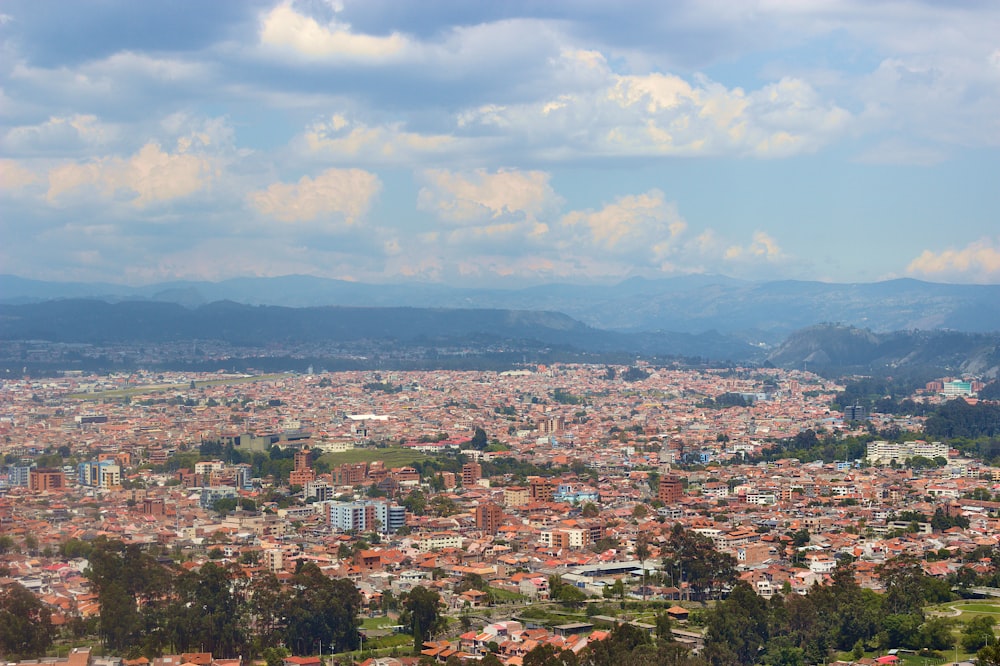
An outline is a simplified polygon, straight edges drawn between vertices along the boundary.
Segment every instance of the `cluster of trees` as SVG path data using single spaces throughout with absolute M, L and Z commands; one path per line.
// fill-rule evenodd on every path
M 618 625 L 607 640 L 595 642 L 579 655 L 542 646 L 525 655 L 524 666 L 642 666 L 660 664 L 679 666 L 726 666 L 759 664 L 793 666 L 826 662 L 834 651 L 853 652 L 858 659 L 867 648 L 898 646 L 944 650 L 952 647 L 951 621 L 945 618 L 925 619 L 921 610 L 926 597 L 925 578 L 914 560 L 900 560 L 886 564 L 882 574 L 888 586 L 885 596 L 858 586 L 849 567 L 838 567 L 829 586 L 813 588 L 807 595 L 779 594 L 766 601 L 744 582 L 735 583 L 728 597 L 704 615 L 706 627 L 705 648 L 700 656 L 694 656 L 671 639 L 669 620 L 664 615 L 657 618 L 656 639 L 630 625 Z M 992 620 L 967 624 L 960 641 L 967 650 L 981 649 L 992 634 Z
M 0 655 L 13 660 L 42 656 L 53 641 L 54 631 L 50 618 L 51 612 L 36 598 L 33 593 L 15 581 L 0 587 Z
M 947 402 L 939 406 L 926 420 L 924 430 L 927 437 L 948 438 L 1000 438 L 1000 405 L 984 402 L 973 405 L 959 398 Z
M 210 651 L 221 657 L 257 656 L 283 645 L 298 653 L 314 653 L 317 642 L 341 651 L 357 648 L 361 595 L 350 580 L 328 578 L 312 563 L 303 564 L 285 587 L 270 573 L 248 580 L 237 567 L 225 568 L 209 562 L 196 571 L 187 571 L 153 557 L 136 546 L 99 538 L 89 553 L 90 566 L 87 573 L 97 593 L 101 611 L 98 632 L 106 647 L 121 654 L 155 656 L 165 652 Z
M 946 585 L 923 574 L 917 559 L 897 558 L 881 565 L 878 573 L 886 588 L 884 595 L 857 586 L 851 566 L 841 565 L 834 571 L 830 586 L 814 586 L 806 595 L 791 594 L 776 595 L 766 602 L 745 582 L 737 583 L 728 597 L 707 613 L 705 658 L 709 664 L 721 666 L 761 664 L 791 666 L 826 662 L 834 651 L 850 651 L 859 659 L 867 649 L 902 647 L 916 650 L 943 651 L 955 646 L 950 618 L 924 617 L 923 606 L 927 601 L 938 601 L 951 594 Z M 974 646 L 993 629 L 980 627 L 972 630 L 967 644 Z
M 748 400 L 738 393 L 728 392 L 719 395 L 715 398 L 707 398 L 698 404 L 699 407 L 711 409 L 723 409 L 731 407 L 747 407 L 753 404 L 752 399 Z
M 842 411 L 845 406 L 861 405 L 871 412 L 899 415 L 924 415 L 930 412 L 933 408 L 923 403 L 918 403 L 909 398 L 917 389 L 921 388 L 933 377 L 929 375 L 925 377 L 896 378 L 874 377 L 865 377 L 849 382 L 833 401 L 833 408 Z
M 747 458 L 747 462 L 771 461 L 786 458 L 796 458 L 804 463 L 820 460 L 827 463 L 839 460 L 852 460 L 864 457 L 867 451 L 867 443 L 876 438 L 871 435 L 843 437 L 838 437 L 829 433 L 818 433 L 811 429 L 806 429 L 793 437 L 780 439 L 758 456 Z
M 703 600 L 716 597 L 735 581 L 736 573 L 735 569 L 736 561 L 731 555 L 717 551 L 712 541 L 703 535 L 687 530 L 677 522 L 672 529 L 665 547 L 665 552 L 662 558 L 662 571 L 668 582 L 678 587 L 687 582 L 690 598 L 696 600 Z

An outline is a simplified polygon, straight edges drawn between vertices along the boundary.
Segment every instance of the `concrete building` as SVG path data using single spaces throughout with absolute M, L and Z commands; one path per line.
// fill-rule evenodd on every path
M 476 528 L 488 534 L 495 535 L 499 529 L 503 519 L 503 512 L 501 506 L 490 503 L 477 506 L 475 512 Z
M 405 525 L 405 508 L 388 502 L 367 500 L 358 502 L 338 502 L 334 501 L 328 503 L 328 521 L 332 530 L 345 532 L 363 532 L 378 531 L 386 534 L 395 532 Z
M 867 454 L 866 459 L 873 464 L 890 464 L 894 461 L 902 463 L 917 455 L 931 459 L 938 457 L 948 458 L 948 447 L 940 442 L 928 442 L 921 440 L 902 442 L 891 442 L 880 440 L 871 442 L 867 445 Z
M 671 475 L 665 475 L 660 478 L 658 488 L 657 499 L 667 505 L 675 504 L 680 501 L 684 494 L 684 490 L 682 482 L 677 476 Z

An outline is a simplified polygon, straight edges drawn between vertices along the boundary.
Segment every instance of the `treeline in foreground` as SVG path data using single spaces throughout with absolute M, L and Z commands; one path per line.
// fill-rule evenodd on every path
M 851 564 L 839 564 L 826 585 L 816 585 L 800 596 L 787 587 L 765 600 L 745 581 L 726 583 L 727 594 L 711 608 L 692 613 L 693 624 L 704 627 L 704 648 L 697 656 L 674 640 L 666 614 L 657 616 L 655 637 L 630 625 L 617 626 L 605 640 L 594 641 L 579 654 L 544 644 L 524 656 L 524 666 L 640 666 L 662 664 L 682 666 L 795 665 L 822 663 L 839 653 L 859 657 L 874 650 L 905 647 L 928 655 L 952 649 L 958 639 L 967 652 L 979 651 L 979 664 L 1000 665 L 1000 655 L 990 618 L 973 620 L 960 628 L 952 618 L 924 616 L 925 604 L 953 599 L 952 587 L 992 582 L 988 580 L 942 580 L 925 575 L 918 560 L 902 556 L 879 565 L 874 571 L 885 590 L 880 594 L 857 584 Z M 250 578 L 236 565 L 225 567 L 209 562 L 194 571 L 153 557 L 139 547 L 101 538 L 92 544 L 87 574 L 99 599 L 100 615 L 95 627 L 71 623 L 71 630 L 97 635 L 110 653 L 130 657 L 205 650 L 218 657 L 264 658 L 273 664 L 289 653 L 300 654 L 334 654 L 358 649 L 362 596 L 350 580 L 329 578 L 314 563 L 302 563 L 285 583 L 268 572 Z M 41 657 L 53 640 L 44 605 L 15 583 L 0 590 L 0 655 Z M 418 586 L 395 601 L 400 623 L 413 635 L 415 652 L 428 639 L 441 634 L 447 627 L 438 593 Z M 483 666 L 499 664 L 499 656 L 490 654 L 482 662 Z

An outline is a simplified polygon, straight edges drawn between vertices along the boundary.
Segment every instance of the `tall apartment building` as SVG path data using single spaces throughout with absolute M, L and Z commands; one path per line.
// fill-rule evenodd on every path
M 294 453 L 294 469 L 290 472 L 289 479 L 289 484 L 303 487 L 315 480 L 315 472 L 311 467 L 311 452 L 309 448 L 304 448 Z
M 315 480 L 306 483 L 304 486 L 305 498 L 313 498 L 318 502 L 323 502 L 332 500 L 334 496 L 334 487 L 322 480 Z
M 345 463 L 337 467 L 332 470 L 333 480 L 335 485 L 361 485 L 366 482 L 368 474 L 368 464 L 363 462 L 357 463 Z
M 503 520 L 503 511 L 501 507 L 495 504 L 489 503 L 477 506 L 475 510 L 475 519 L 477 529 L 488 534 L 494 535 L 498 532 Z
M 331 529 L 345 532 L 349 531 L 362 532 L 377 531 L 388 534 L 396 531 L 405 525 L 405 508 L 388 502 L 366 500 L 357 502 L 340 502 L 334 501 L 328 503 L 328 521 Z
M 35 467 L 35 463 L 27 464 L 15 465 L 10 468 L 9 479 L 9 485 L 13 487 L 28 487 L 30 484 L 30 473 Z
M 470 487 L 475 485 L 482 477 L 482 466 L 476 462 L 468 462 L 463 465 L 462 472 L 462 485 L 465 487 Z
M 530 479 L 529 484 L 529 490 L 532 500 L 540 502 L 552 502 L 556 485 L 549 479 L 535 477 Z
M 65 478 L 61 469 L 53 468 L 39 468 L 31 470 L 29 478 L 29 487 L 32 492 L 44 492 L 52 490 L 59 490 L 66 487 Z
M 306 447 L 294 452 L 294 469 L 298 470 L 303 469 L 311 469 L 311 450 L 307 447 Z
M 554 417 L 548 417 L 542 418 L 537 421 L 537 428 L 540 434 L 545 435 L 555 434 L 561 432 L 565 427 L 565 419 L 561 416 Z
M 881 440 L 868 443 L 866 459 L 870 462 L 876 464 L 889 464 L 894 460 L 899 464 L 915 456 L 920 456 L 932 459 L 936 457 L 948 457 L 948 446 L 940 442 L 928 442 L 920 440 L 904 442 L 892 442 Z
M 658 488 L 657 499 L 668 505 L 676 503 L 680 501 L 684 494 L 684 490 L 682 482 L 676 475 L 665 475 L 660 478 Z
M 121 467 L 110 461 L 91 461 L 79 463 L 77 470 L 78 474 L 77 479 L 79 485 L 84 486 L 105 489 L 121 487 Z

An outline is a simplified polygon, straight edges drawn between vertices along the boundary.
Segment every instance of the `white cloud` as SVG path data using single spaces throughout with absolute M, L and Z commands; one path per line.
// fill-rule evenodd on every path
M 17 161 L 9 159 L 0 159 L 0 191 L 5 190 L 16 191 L 35 183 L 39 180 L 38 176 L 31 170 L 23 166 Z
M 560 206 L 561 200 L 549 184 L 549 174 L 541 171 L 523 171 L 512 169 L 502 169 L 491 173 L 483 168 L 470 172 L 455 172 L 447 170 L 426 170 L 420 176 L 426 185 L 419 190 L 417 205 L 419 209 L 432 213 L 442 219 L 463 224 L 489 222 L 492 226 L 496 223 L 524 220 L 535 222 L 546 213 Z
M 404 131 L 402 123 L 372 126 L 348 118 L 341 114 L 334 114 L 328 119 L 311 124 L 298 140 L 307 154 L 318 157 L 339 160 L 349 159 L 354 162 L 400 162 L 411 161 L 429 154 L 438 154 L 455 148 L 457 142 L 453 136 L 440 134 L 426 134 Z
M 381 182 L 375 174 L 359 169 L 329 169 L 312 178 L 304 176 L 295 184 L 279 182 L 250 195 L 251 204 L 262 214 L 284 222 L 302 222 L 333 219 L 351 225 L 357 222 L 368 210 L 374 198 L 381 189 Z
M 262 15 L 259 37 L 261 43 L 267 46 L 288 50 L 300 56 L 312 59 L 344 59 L 361 62 L 386 60 L 399 56 L 407 44 L 406 38 L 396 32 L 384 37 L 354 33 L 349 25 L 333 21 L 324 25 L 315 19 L 296 11 L 288 1 Z
M 990 283 L 1000 282 L 1000 237 L 994 238 L 985 237 L 970 243 L 961 249 L 948 249 L 937 252 L 926 249 L 907 266 L 907 273 L 932 279 L 954 280 L 963 282 Z
M 638 263 L 653 264 L 661 262 L 676 250 L 676 242 L 687 229 L 687 223 L 680 217 L 674 204 L 665 201 L 663 193 L 655 189 L 643 194 L 624 196 L 596 211 L 573 211 L 562 217 L 559 224 L 572 232 L 573 238 L 569 245 L 583 242 L 601 251 L 618 255 L 632 255 Z
M 852 120 L 850 112 L 824 99 L 805 81 L 789 77 L 748 93 L 739 87 L 729 88 L 700 75 L 690 81 L 671 73 L 657 72 L 641 75 L 618 75 L 599 54 L 565 51 L 560 57 L 587 71 L 587 89 L 579 87 L 571 93 L 560 92 L 532 102 L 510 105 L 489 104 L 463 111 L 456 116 L 459 128 L 505 139 L 520 150 L 528 150 L 546 158 L 559 160 L 588 155 L 713 156 L 724 155 L 782 157 L 817 150 L 845 132 Z
M 117 128 L 102 122 L 94 115 L 86 114 L 76 114 L 71 116 L 52 116 L 40 124 L 16 126 L 7 131 L 3 140 L 4 150 L 16 152 L 30 152 L 54 150 L 64 152 L 72 152 L 82 147 L 92 148 L 104 145 L 112 141 L 118 134 Z
M 217 163 L 212 157 L 192 151 L 192 139 L 180 142 L 174 153 L 164 151 L 157 142 L 149 142 L 129 158 L 109 157 L 82 162 L 68 162 L 49 170 L 47 200 L 52 204 L 62 205 L 95 192 L 104 199 L 113 199 L 123 194 L 136 207 L 142 208 L 154 203 L 185 197 L 207 188 L 217 176 Z
M 762 231 L 755 231 L 751 242 L 746 246 L 734 245 L 727 248 L 723 258 L 728 261 L 741 261 L 766 262 L 771 263 L 783 261 L 787 258 L 775 240 L 768 234 Z

